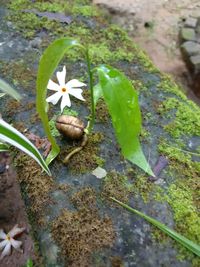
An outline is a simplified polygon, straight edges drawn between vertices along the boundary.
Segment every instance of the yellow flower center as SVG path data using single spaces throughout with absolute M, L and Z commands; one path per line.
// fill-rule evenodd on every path
M 6 235 L 6 240 L 10 241 L 11 237 L 8 235 Z
M 67 88 L 64 87 L 60 90 L 64 93 L 67 92 Z

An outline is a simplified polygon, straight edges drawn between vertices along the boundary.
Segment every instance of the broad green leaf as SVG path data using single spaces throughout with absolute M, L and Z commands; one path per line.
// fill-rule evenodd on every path
M 4 93 L 9 95 L 17 100 L 20 100 L 21 98 L 20 94 L 14 89 L 6 82 L 4 80 L 0 79 L 0 90 L 4 92 Z
M 121 145 L 122 153 L 126 158 L 149 174 L 154 176 L 154 175 L 142 151 L 139 140 L 139 136 L 141 129 L 141 116 L 137 93 L 133 87 L 130 81 L 120 71 L 109 66 L 102 65 L 97 68 L 101 89 L 102 87 L 103 96 L 108 107 L 112 120 L 113 125 L 118 142 Z
M 146 220 L 152 224 L 157 227 L 163 232 L 172 238 L 186 248 L 195 254 L 200 257 L 200 246 L 192 241 L 186 238 L 180 234 L 163 224 L 151 217 L 135 209 L 134 209 L 127 205 L 112 197 L 111 198 L 111 199 L 129 211 L 138 215 Z
M 38 73 L 37 80 L 37 98 L 36 102 L 37 110 L 39 114 L 42 121 L 45 132 L 52 146 L 52 149 L 48 156 L 46 161 L 48 165 L 58 154 L 60 149 L 51 133 L 48 121 L 48 117 L 46 108 L 47 106 L 46 98 L 47 96 L 47 85 L 49 80 L 66 52 L 71 48 L 76 46 L 81 47 L 81 45 L 75 40 L 67 38 L 63 38 L 55 41 L 45 50 L 43 55 L 40 60 Z
M 43 169 L 49 175 L 51 175 L 50 171 L 48 167 L 40 153 L 34 145 L 22 134 L 13 127 L 7 123 L 2 119 L 0 119 L 0 141 L 7 143 L 14 146 L 18 148 L 33 158 Z

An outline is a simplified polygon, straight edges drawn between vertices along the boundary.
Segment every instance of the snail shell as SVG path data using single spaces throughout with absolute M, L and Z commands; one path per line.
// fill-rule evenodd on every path
M 65 136 L 73 140 L 75 139 L 79 139 L 83 136 L 84 130 L 84 123 L 79 119 L 73 116 L 65 115 L 60 115 L 56 120 L 56 127 L 60 133 L 61 133 Z

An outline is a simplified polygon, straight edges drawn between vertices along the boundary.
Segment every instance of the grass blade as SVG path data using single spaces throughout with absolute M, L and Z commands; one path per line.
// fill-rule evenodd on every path
M 4 80 L 0 79 L 0 90 L 4 92 L 4 93 L 9 95 L 17 100 L 20 100 L 21 98 L 20 94 L 14 89 L 6 82 Z
M 7 123 L 2 119 L 0 119 L 0 141 L 7 143 L 14 146 L 18 148 L 33 158 L 43 169 L 48 175 L 51 175 L 50 171 L 48 167 L 40 153 L 34 145 L 22 134 L 13 127 Z
M 129 211 L 138 215 L 146 220 L 158 228 L 169 236 L 175 240 L 180 244 L 192 252 L 196 255 L 200 257 L 200 246 L 196 244 L 192 241 L 190 240 L 163 224 L 149 216 L 127 205 L 112 197 L 110 197 L 113 201 L 117 203 Z

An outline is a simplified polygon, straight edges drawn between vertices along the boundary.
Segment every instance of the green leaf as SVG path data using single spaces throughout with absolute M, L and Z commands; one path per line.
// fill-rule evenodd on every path
M 103 94 L 102 89 L 100 83 L 96 84 L 93 88 L 94 100 L 94 104 L 96 108 L 96 106 L 98 101 L 102 96 L 103 98 Z
M 9 95 L 17 100 L 20 100 L 21 98 L 20 94 L 14 89 L 6 82 L 4 80 L 0 79 L 0 90 Z
M 195 254 L 200 257 L 200 246 L 191 241 L 175 231 L 151 217 L 135 209 L 134 209 L 127 205 L 112 197 L 110 197 L 111 199 L 129 211 L 138 215 L 146 220 L 152 224 L 157 227 L 163 232 L 172 238 L 186 248 Z
M 109 66 L 102 65 L 97 68 L 100 83 L 105 101 L 107 104 L 112 120 L 113 125 L 118 142 L 120 145 L 122 150 L 122 154 L 130 161 L 138 166 L 150 175 L 154 176 L 154 175 L 142 151 L 141 146 L 139 140 L 139 136 L 141 129 L 141 116 L 140 109 L 138 101 L 138 96 L 136 91 L 133 87 L 130 81 L 120 71 Z
M 9 146 L 6 144 L 0 142 L 0 152 L 10 151 L 9 150 Z
M 33 261 L 30 259 L 28 259 L 26 263 L 27 264 L 23 266 L 25 267 L 33 267 Z
M 22 134 L 13 127 L 7 123 L 2 119 L 0 119 L 0 141 L 7 143 L 14 146 L 18 148 L 33 158 L 43 169 L 48 175 L 51 175 L 50 171 L 48 167 L 40 153 L 34 145 Z
M 51 133 L 48 121 L 48 117 L 46 109 L 47 105 L 46 99 L 47 93 L 47 86 L 48 82 L 64 55 L 70 48 L 75 47 L 81 47 L 81 45 L 75 40 L 67 38 L 63 38 L 55 41 L 45 50 L 43 55 L 40 60 L 38 73 L 37 80 L 37 98 L 36 102 L 37 110 L 42 121 L 45 132 L 52 146 L 52 149 L 48 156 L 46 161 L 48 165 L 59 153 L 60 149 Z

